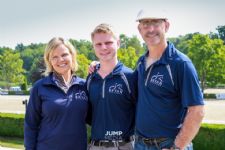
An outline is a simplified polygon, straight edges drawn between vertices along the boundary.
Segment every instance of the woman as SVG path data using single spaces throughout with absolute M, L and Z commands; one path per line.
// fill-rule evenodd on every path
M 41 79 L 35 83 L 32 89 L 25 117 L 25 146 L 26 150 L 85 150 L 87 146 L 87 140 L 85 120 L 86 118 L 88 107 L 88 100 L 84 83 L 84 80 L 76 76 L 75 72 L 77 69 L 76 52 L 73 46 L 68 41 L 64 41 L 64 39 L 55 37 L 49 41 L 45 51 L 44 58 L 46 66 L 45 78 Z

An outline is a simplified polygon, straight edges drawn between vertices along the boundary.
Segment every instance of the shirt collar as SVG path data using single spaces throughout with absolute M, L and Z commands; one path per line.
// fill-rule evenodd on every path
M 168 64 L 170 60 L 172 60 L 174 56 L 175 52 L 176 54 L 176 49 L 172 43 L 171 42 L 167 42 L 168 45 L 167 46 L 165 50 L 160 58 L 156 63 L 157 64 Z M 146 57 L 148 57 L 149 53 L 149 51 L 147 51 L 140 59 L 140 61 L 144 62 Z

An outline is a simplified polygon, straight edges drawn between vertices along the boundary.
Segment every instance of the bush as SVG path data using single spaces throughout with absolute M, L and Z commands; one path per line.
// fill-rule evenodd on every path
M 30 93 L 30 91 L 27 91 L 23 90 L 21 91 L 8 91 L 8 95 L 29 95 Z
M 194 149 L 197 150 L 220 150 L 225 148 L 225 125 L 207 124 L 203 124 L 200 129 L 200 130 L 198 134 L 195 138 L 193 142 L 194 144 Z
M 219 150 L 224 148 L 225 146 L 225 125 L 207 124 L 202 124 L 202 125 L 198 134 L 193 141 L 194 145 L 194 150 Z M 23 132 L 24 114 L 14 114 L 0 113 L 0 136 L 5 137 L 18 137 L 23 138 Z M 90 128 L 88 125 L 88 138 L 90 141 Z
M 23 129 L 24 121 L 24 114 L 12 114 L 4 113 L 0 113 L 0 136 L 17 137 L 22 137 L 23 139 L 23 135 L 24 127 Z
M 207 99 L 216 99 L 216 94 L 212 94 L 204 93 L 204 98 Z
M 27 82 L 26 82 L 21 85 L 21 89 L 25 91 L 27 90 Z

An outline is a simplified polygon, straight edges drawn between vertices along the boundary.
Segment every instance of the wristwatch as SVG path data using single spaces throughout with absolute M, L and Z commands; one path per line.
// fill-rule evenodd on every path
M 174 144 L 173 145 L 171 150 L 182 150 Z

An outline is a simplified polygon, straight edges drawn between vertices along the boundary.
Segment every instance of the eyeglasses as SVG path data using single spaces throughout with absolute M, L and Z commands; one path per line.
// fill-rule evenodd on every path
M 55 56 L 50 59 L 52 62 L 52 63 L 56 63 L 59 59 L 60 60 L 61 57 L 63 60 L 69 59 L 67 58 L 71 55 L 69 53 L 65 53 L 60 56 Z
M 140 21 L 140 25 L 145 28 L 152 26 L 153 27 L 157 27 L 163 23 L 161 22 L 165 22 L 165 20 L 163 19 L 156 19 L 154 20 L 144 20 Z

